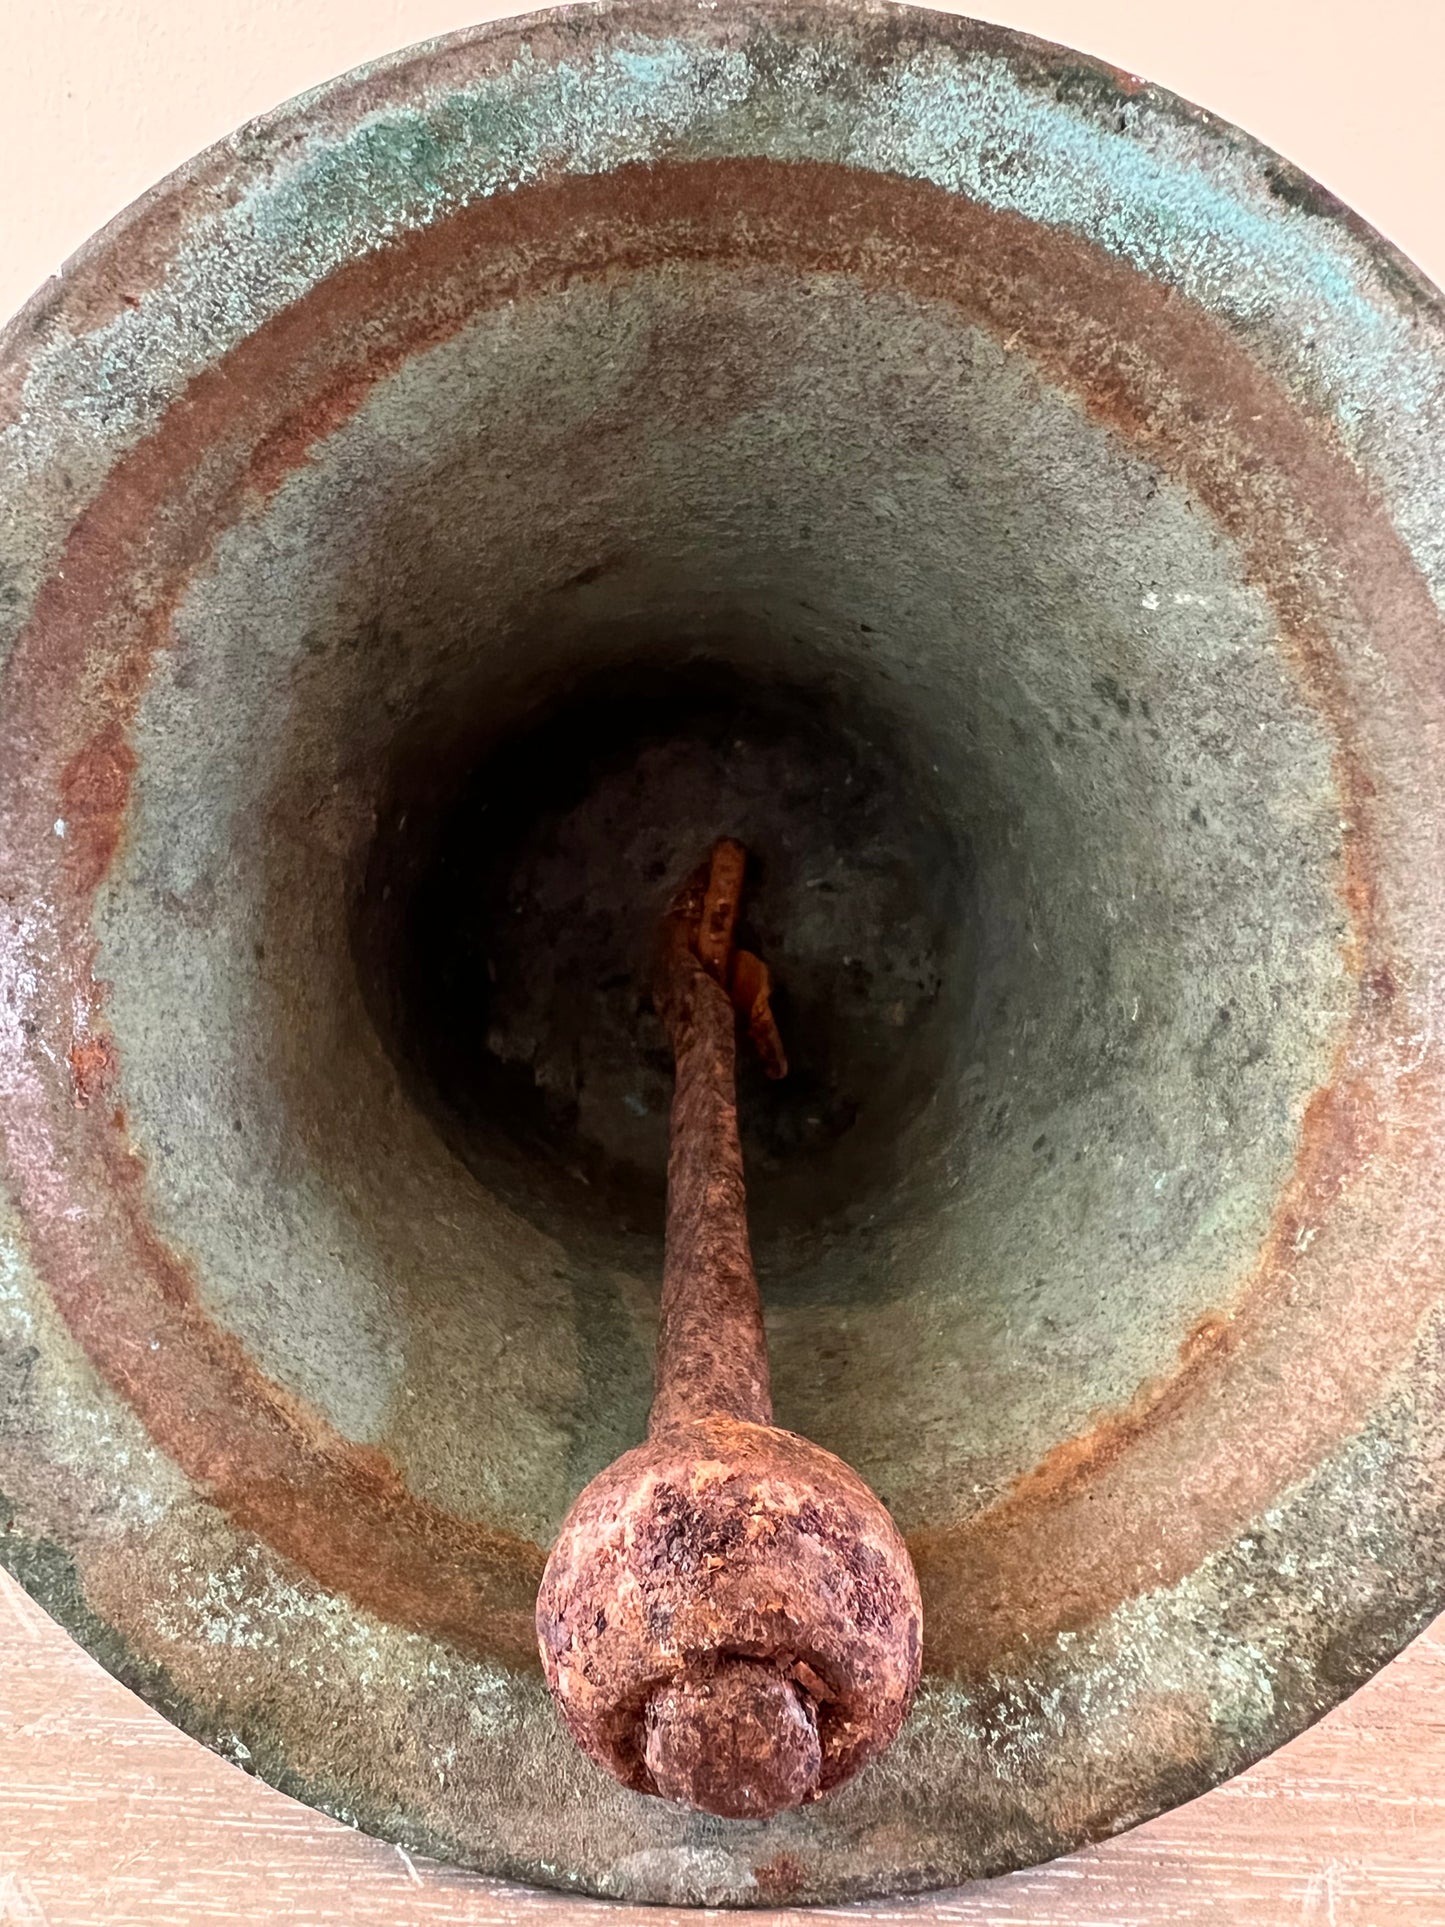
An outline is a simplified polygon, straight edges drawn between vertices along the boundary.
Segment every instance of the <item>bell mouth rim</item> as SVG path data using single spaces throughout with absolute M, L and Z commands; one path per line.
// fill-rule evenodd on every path
M 1440 1302 L 1427 1267 L 1400 1254 L 1386 1264 L 1383 1221 L 1424 1220 L 1406 1202 L 1405 1187 L 1424 1198 L 1440 1148 L 1429 1131 L 1439 1096 L 1432 1053 L 1399 1043 L 1425 1035 L 1426 1001 L 1414 976 L 1440 920 L 1421 927 L 1418 846 L 1379 827 L 1384 814 L 1382 771 L 1350 739 L 1358 718 L 1336 690 L 1317 622 L 1298 620 L 1300 665 L 1338 733 L 1341 785 L 1353 821 L 1343 887 L 1352 931 L 1351 971 L 1357 988 L 1350 1027 L 1338 1047 L 1336 1076 L 1312 1098 L 1303 1123 L 1304 1152 L 1287 1196 L 1280 1201 L 1254 1291 L 1193 1333 L 1173 1378 L 1144 1388 L 1135 1406 L 1106 1415 L 1088 1436 L 1074 1440 L 1019 1482 L 1000 1504 L 945 1532 L 915 1534 L 910 1543 L 923 1580 L 933 1655 L 933 1700 L 919 1731 L 940 1732 L 976 1697 L 978 1682 L 1009 1667 L 1029 1668 L 1025 1647 L 1080 1639 L 1106 1619 L 1139 1612 L 1154 1590 L 1184 1589 L 1209 1559 L 1231 1560 L 1260 1518 L 1291 1519 L 1302 1487 L 1348 1465 L 1360 1500 L 1394 1519 L 1404 1507 L 1398 1542 L 1412 1551 L 1405 1576 L 1364 1580 L 1352 1611 L 1349 1651 L 1306 1688 L 1296 1703 L 1253 1718 L 1248 1730 L 1216 1743 L 1208 1757 L 1156 1758 L 1156 1789 L 1127 1813 L 1095 1813 L 1048 1850 L 1101 1835 L 1213 1783 L 1311 1721 L 1355 1682 L 1353 1667 L 1373 1666 L 1399 1648 L 1441 1601 L 1442 1589 L 1430 1548 L 1437 1521 L 1437 1496 L 1429 1490 L 1410 1503 L 1400 1496 L 1421 1449 L 1409 1425 L 1392 1427 L 1391 1411 L 1424 1403 L 1430 1381 L 1428 1347 L 1419 1342 Z M 119 710 L 101 711 L 101 726 L 48 747 L 55 784 L 68 771 L 73 808 L 70 834 L 42 843 L 38 828 L 54 815 L 38 776 L 10 813 L 11 850 L 40 851 L 40 860 L 25 871 L 25 893 L 34 902 L 61 905 L 70 976 L 52 983 L 64 989 L 64 1082 L 28 1043 L 11 1087 L 11 1120 L 23 1116 L 26 1140 L 42 1118 L 52 1150 L 32 1165 L 27 1215 L 32 1234 L 47 1215 L 51 1230 L 28 1238 L 30 1262 L 70 1269 L 58 1301 L 70 1334 L 46 1340 L 68 1359 L 77 1340 L 110 1388 L 87 1393 L 128 1428 L 137 1409 L 147 1414 L 142 1450 L 157 1444 L 230 1516 L 225 1530 L 266 1540 L 271 1529 L 257 1496 L 286 1488 L 298 1530 L 269 1549 L 295 1559 L 310 1535 L 341 1541 L 333 1528 L 361 1503 L 373 1518 L 405 1521 L 382 1589 L 335 1545 L 310 1567 L 310 1581 L 364 1604 L 363 1609 L 452 1649 L 467 1650 L 479 1619 L 492 1619 L 501 1633 L 484 1657 L 515 1669 L 522 1700 L 533 1689 L 529 1612 L 544 1550 L 523 1536 L 492 1533 L 475 1522 L 441 1518 L 433 1509 L 412 1513 L 388 1466 L 333 1435 L 288 1397 L 248 1375 L 222 1335 L 201 1322 L 185 1274 L 145 1224 L 139 1205 L 134 1156 L 114 1122 L 116 1079 L 124 1076 L 104 1024 L 103 993 L 96 984 L 87 911 L 121 839 L 126 796 L 135 774 Z M 319 97 L 320 112 L 341 122 L 415 89 L 424 93 L 434 75 L 456 61 L 473 85 L 472 56 L 482 73 L 504 65 L 519 39 L 606 45 L 611 34 L 642 35 L 681 21 L 684 38 L 729 45 L 745 34 L 745 14 L 736 8 L 646 7 L 551 13 L 474 30 L 337 83 Z M 253 132 L 254 152 L 240 159 L 226 146 L 194 162 L 88 246 L 67 269 L 61 284 L 18 316 L 5 337 L 4 355 L 16 371 L 70 315 L 83 335 L 101 325 L 98 305 L 114 297 L 117 258 L 141 220 L 159 235 L 203 217 L 215 170 L 238 169 L 259 180 L 299 123 L 295 107 L 282 110 Z M 1409 611 L 1399 630 L 1402 656 L 1435 618 L 1408 547 L 1331 437 L 1337 432 L 1301 418 L 1297 401 L 1276 383 L 1268 432 L 1288 433 L 1299 460 L 1311 463 L 1321 505 L 1349 521 L 1349 531 L 1336 534 L 1341 553 L 1378 555 L 1386 537 L 1398 553 L 1398 574 L 1382 571 L 1381 605 Z M 147 1298 L 125 1340 L 148 1349 L 159 1318 L 165 1320 L 167 1369 L 177 1375 L 147 1385 L 147 1349 L 138 1368 L 130 1351 L 114 1349 L 100 1327 L 113 1308 L 94 1292 L 95 1267 L 77 1263 L 76 1194 L 56 1212 L 41 1193 L 58 1167 L 74 1172 L 83 1163 L 95 1174 L 98 1218 L 151 1273 Z M 828 1899 L 938 1885 L 1037 1858 L 1046 1833 L 1038 1829 L 989 1857 L 973 1844 L 939 1840 L 924 1826 L 909 1865 L 831 1875 L 827 1869 L 829 1830 L 820 1822 L 796 1889 L 777 1896 Z M 1065 56 L 1014 34 L 896 10 L 831 6 L 778 10 L 787 34 L 855 32 L 939 49 L 945 59 L 966 61 L 977 48 L 1035 71 L 1065 70 Z M 51 691 L 74 669 L 76 647 L 93 632 L 94 611 L 76 616 L 63 606 L 83 588 L 77 572 L 63 590 L 49 567 L 42 574 L 37 605 L 57 644 L 48 663 L 34 627 L 9 666 L 4 714 L 12 745 L 34 750 Z M 53 1577 L 60 1567 L 26 1564 L 26 1528 L 0 1539 L 0 1548 L 57 1616 L 151 1698 L 160 1698 L 156 1656 L 130 1654 L 99 1629 L 82 1584 Z M 1135 114 L 1159 115 L 1188 129 L 1201 148 L 1265 173 L 1277 163 L 1262 148 L 1207 116 L 1068 55 L 1068 71 L 1084 70 L 1101 98 L 1110 91 Z M 1365 245 L 1387 302 L 1407 316 L 1425 304 L 1439 361 L 1439 296 L 1377 236 L 1319 194 L 1316 215 Z M 1283 1401 L 1304 1372 L 1321 1387 L 1317 1431 L 1309 1428 L 1309 1403 L 1282 1419 L 1273 1436 L 1288 1442 L 1265 1462 L 1241 1464 L 1230 1417 L 1258 1402 L 1264 1385 Z M 693 167 L 710 171 L 710 182 L 757 185 L 760 174 L 784 169 L 790 195 L 805 181 L 843 197 L 853 184 L 852 174 L 797 160 L 672 162 L 649 181 Z M 233 1392 L 257 1414 L 258 1457 L 253 1464 L 231 1463 L 232 1447 L 197 1429 L 185 1402 L 194 1392 L 193 1361 L 216 1373 L 207 1388 L 213 1411 L 227 1428 L 236 1409 Z M 279 486 L 288 462 L 306 459 L 307 438 L 273 430 L 252 439 L 248 472 L 260 490 Z M 1156 1544 L 1120 1559 L 1120 1537 L 1099 1523 L 1158 1517 L 1159 1494 L 1168 1492 L 1179 1515 L 1162 1555 Z M 448 1854 L 536 1880 L 547 1876 L 538 1858 L 451 1840 L 435 1834 Z M 1059 260 L 1092 265 L 1111 288 L 1146 278 L 1108 259 L 1094 244 L 1054 231 Z M 467 1567 L 465 1581 L 440 1606 L 410 1564 L 417 1549 L 441 1544 L 440 1568 Z M 1331 1247 L 1330 1211 L 1364 1195 L 1354 1188 L 1377 1180 L 1382 1162 L 1393 1191 L 1358 1206 L 1354 1247 Z M 893 177 L 894 211 L 903 204 L 960 219 L 968 207 L 962 196 Z M 691 1896 L 693 1875 L 670 1868 L 625 1875 L 618 1891 L 650 1898 Z M 1267 385 L 1225 322 L 1210 322 L 1223 350 L 1236 358 L 1240 393 L 1265 398 Z M 289 1451 L 296 1440 L 338 1481 L 297 1500 Z M 1072 1617 L 1045 1595 L 1065 1543 L 1078 1562 L 1071 1575 Z M 1422 653 L 1399 669 L 1400 685 L 1427 703 L 1429 662 Z M 82 1531 L 73 1538 L 35 1533 L 81 1570 L 88 1555 Z M 640 179 L 622 164 L 605 175 L 578 175 L 580 194 L 599 179 L 633 194 Z M 212 1711 L 188 1705 L 183 1725 L 210 1742 L 218 1729 Z M 113 688 L 138 696 L 144 670 L 136 656 L 121 664 Z M 1343 1327 L 1360 1339 L 1358 1358 L 1320 1353 Z M 608 1893 L 609 1871 L 591 1867 L 563 1880 Z M 1284 554 L 1278 559 L 1279 607 L 1298 591 Z M 1125 421 L 1130 399 L 1116 390 L 1093 399 Z M 47 1482 L 46 1442 L 37 1434 L 33 1449 L 38 1488 Z M 1186 462 L 1197 421 L 1178 433 L 1177 459 Z M 1150 319 L 1162 338 L 1173 320 L 1162 301 Z M 1151 447 L 1160 454 L 1170 431 L 1150 423 Z M 552 191 L 546 183 L 517 189 L 514 202 Z M 30 696 L 17 696 L 16 664 L 32 680 Z M 718 1890 L 724 1901 L 737 1898 L 735 1869 Z M 1153 1515 L 1139 1504 L 1140 1481 L 1151 1482 Z M 133 462 L 117 487 L 133 491 L 137 469 Z M 88 1475 L 103 1496 L 108 1478 L 94 1466 Z M 1010 1596 L 1000 1598 L 996 1575 L 1008 1572 Z M 1191 1423 L 1199 1450 L 1178 1445 Z M 94 566 L 111 561 L 110 552 L 96 545 Z M 307 297 L 286 310 L 292 326 Z M 1042 360 L 1059 349 L 1031 343 Z M 277 1751 L 276 1778 L 290 1773 Z M 145 640 L 148 651 L 160 640 L 159 627 Z M 472 208 L 450 218 L 476 220 Z M 1409 897 L 1409 917 L 1395 906 Z M 94 515 L 104 490 L 85 511 Z M 1381 1305 L 1380 1278 L 1390 1286 Z M 185 1346 L 172 1352 L 172 1332 Z M 151 439 L 167 432 L 163 418 Z M 77 1032 L 75 1011 L 87 1013 Z

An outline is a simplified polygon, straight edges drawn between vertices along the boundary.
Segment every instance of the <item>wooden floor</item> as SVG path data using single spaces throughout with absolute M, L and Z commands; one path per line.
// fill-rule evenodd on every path
M 562 1900 L 415 1862 L 273 1792 L 191 1742 L 109 1678 L 0 1573 L 0 1927 L 203 1927 L 213 1922 L 322 1927 L 499 1927 L 566 1911 L 568 1927 L 666 1927 L 665 1912 Z M 1445 1927 L 1445 1619 L 1351 1701 L 1280 1754 L 1211 1795 L 1103 1847 L 1025 1874 L 919 1900 L 831 1911 L 844 1916 L 986 1927 L 1430 1927 Z M 758 1912 L 749 1924 L 786 1918 Z

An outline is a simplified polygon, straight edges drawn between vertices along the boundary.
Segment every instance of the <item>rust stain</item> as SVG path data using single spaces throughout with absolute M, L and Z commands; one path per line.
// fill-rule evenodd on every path
M 1392 1183 L 1420 1183 L 1439 1157 L 1439 1073 L 1427 1063 L 1406 1089 L 1385 1084 L 1385 960 L 1370 762 L 1329 636 L 1341 620 L 1366 626 L 1402 683 L 1431 701 L 1441 624 L 1413 562 L 1323 422 L 1310 420 L 1213 319 L 1083 242 L 927 186 L 819 165 L 735 161 L 646 168 L 555 181 L 475 204 L 350 263 L 195 380 L 153 435 L 124 458 L 77 527 L 6 669 L 3 752 L 42 770 L 11 805 L 0 884 L 60 907 L 67 950 L 50 964 L 51 1032 L 61 1038 L 73 997 L 89 995 L 89 900 L 117 850 L 135 761 L 125 732 L 174 608 L 226 522 L 274 489 L 404 358 L 448 337 L 486 306 L 560 290 L 574 277 L 620 276 L 655 262 L 719 261 L 834 274 L 952 304 L 966 319 L 1019 346 L 1097 419 L 1141 444 L 1230 531 L 1277 613 L 1284 646 L 1337 743 L 1336 772 L 1347 821 L 1340 884 L 1361 996 L 1330 1088 L 1317 1094 L 1302 1123 L 1298 1161 L 1249 1287 L 1227 1315 L 1186 1342 L 1178 1373 L 1046 1461 L 984 1515 L 912 1542 L 924 1589 L 933 1670 L 970 1670 L 1051 1627 L 1083 1624 L 1121 1599 L 1181 1575 L 1359 1422 L 1435 1291 L 1428 1268 L 1396 1262 L 1388 1295 L 1370 1289 L 1392 1258 L 1382 1231 L 1403 1215 L 1374 1157 L 1392 1103 Z M 77 1110 L 39 1054 L 9 1070 L 11 1164 L 39 1263 L 64 1318 L 160 1444 L 227 1512 L 328 1585 L 395 1621 L 524 1656 L 541 1549 L 421 1505 L 376 1454 L 360 1453 L 263 1377 L 197 1302 L 193 1281 L 146 1223 L 142 1166 L 99 1104 Z M 1271 1451 L 1230 1457 L 1264 1385 L 1271 1387 Z M 75 689 L 108 689 L 112 711 L 99 733 L 75 725 Z M 1302 538 L 1333 558 L 1328 586 L 1301 579 Z M 58 790 L 76 827 L 59 856 L 47 817 Z M 1341 1229 L 1328 1221 L 1368 1178 L 1375 1190 Z M 1315 1356 L 1323 1329 L 1351 1332 L 1335 1357 Z M 56 1196 L 86 1197 L 86 1212 L 69 1219 Z
M 82 1342 L 104 1346 L 119 1390 L 144 1414 L 153 1438 L 234 1521 L 300 1564 L 321 1586 L 356 1599 L 390 1622 L 429 1633 L 463 1652 L 536 1668 L 533 1609 L 545 1553 L 535 1542 L 442 1512 L 411 1494 L 387 1453 L 344 1439 L 310 1406 L 261 1374 L 234 1336 L 217 1326 L 201 1305 L 191 1268 L 157 1236 L 146 1215 L 145 1162 L 129 1142 L 112 1134 L 106 1153 L 113 1197 L 155 1295 L 122 1301 L 96 1281 L 89 1292 L 80 1280 L 57 1301 Z
M 68 759 L 59 778 L 59 795 L 66 853 L 76 889 L 83 894 L 93 891 L 108 872 L 121 842 L 131 780 L 138 762 L 126 739 L 122 721 L 114 718 Z
M 1227 1349 L 1231 1341 L 1231 1318 L 1226 1314 L 1209 1313 L 1198 1319 L 1188 1331 L 1179 1348 L 1181 1361 L 1186 1368 L 1196 1364 L 1217 1351 Z
M 1122 1456 L 1151 1426 L 1167 1420 L 1173 1410 L 1188 1399 L 1194 1388 L 1194 1374 L 1213 1364 L 1231 1345 L 1231 1321 L 1228 1316 L 1210 1314 L 1197 1321 L 1179 1345 L 1180 1370 L 1144 1381 L 1126 1407 L 1103 1415 L 1085 1430 L 1057 1443 L 1038 1463 L 1019 1477 L 997 1504 L 1024 1507 L 1042 1504 L 1077 1486 Z
M 87 1108 L 107 1095 L 115 1083 L 118 1071 L 118 1058 L 112 1039 L 107 1035 L 101 1034 L 75 1040 L 67 1055 L 74 1091 L 74 1103 L 79 1108 Z
M 1400 994 L 1399 976 L 1389 961 L 1381 961 L 1365 974 L 1362 987 L 1366 993 L 1379 1008 L 1388 1009 Z
M 1370 1262 L 1343 1253 L 1337 1261 L 1356 1271 L 1360 1309 L 1346 1315 L 1351 1344 L 1317 1355 L 1307 1328 L 1301 1353 L 1268 1360 L 1300 1279 L 1321 1267 L 1309 1254 L 1317 1236 L 1328 1246 L 1328 1215 L 1344 1191 L 1361 1176 L 1381 1142 L 1375 1095 L 1364 1081 L 1346 1077 L 1316 1093 L 1307 1108 L 1296 1172 L 1284 1191 L 1249 1285 L 1229 1319 L 1208 1319 L 1184 1340 L 1180 1373 L 1145 1386 L 1129 1407 L 1057 1447 L 991 1506 L 958 1526 L 909 1536 L 930 1622 L 932 1663 L 966 1674 L 995 1665 L 1020 1644 L 1089 1625 L 1110 1604 L 1181 1580 L 1280 1489 L 1307 1473 L 1329 1445 L 1364 1421 L 1368 1391 L 1388 1369 L 1434 1288 L 1427 1275 L 1370 1315 Z M 1195 1447 L 1174 1440 L 1179 1422 L 1195 1411 L 1207 1414 L 1209 1430 Z M 1271 1400 L 1267 1421 L 1258 1408 L 1262 1394 Z M 1127 1536 L 1136 1542 L 1128 1558 L 1120 1556 Z
M 996 1523 L 1007 1510 L 1035 1507 L 1073 1489 L 1118 1460 L 1151 1429 L 1164 1424 L 1197 1393 L 1203 1376 L 1220 1371 L 1239 1342 L 1241 1330 L 1232 1314 L 1209 1313 L 1194 1323 L 1178 1346 L 1179 1370 L 1144 1382 L 1126 1407 L 1103 1415 L 1085 1430 L 1059 1442 L 1034 1466 L 1020 1476 L 980 1519 Z M 1292 1258 L 1308 1246 L 1310 1227 L 1322 1221 L 1335 1199 L 1364 1167 L 1380 1142 L 1378 1119 L 1366 1091 L 1345 1081 L 1317 1089 L 1306 1105 L 1295 1179 L 1280 1200 L 1256 1269 L 1256 1286 L 1289 1267 Z
M 809 1886 L 810 1882 L 808 1873 L 796 1856 L 783 1852 L 753 1869 L 759 1893 L 769 1900 L 776 1902 L 786 1901 Z
M 418 342 L 413 346 L 394 345 L 379 348 L 364 368 L 348 370 L 261 438 L 251 458 L 246 478 L 246 489 L 263 502 L 286 482 L 289 476 L 305 463 L 315 445 L 344 424 L 362 406 L 378 381 L 397 370 L 411 354 L 430 343 Z

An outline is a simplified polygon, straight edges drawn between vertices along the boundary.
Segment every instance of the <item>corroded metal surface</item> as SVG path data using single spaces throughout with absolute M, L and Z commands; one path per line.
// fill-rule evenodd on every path
M 718 1415 L 662 1428 L 590 1483 L 569 1515 L 543 1581 L 538 1620 L 548 1677 L 580 1745 L 629 1787 L 655 1789 L 732 1818 L 765 1817 L 833 1792 L 885 1749 L 901 1726 L 916 1685 L 919 1659 L 919 1595 L 906 1550 L 874 1495 L 837 1457 L 768 1424 Z M 717 1717 L 744 1730 L 730 1749 L 717 1743 L 706 1702 L 742 1660 L 745 1691 Z
M 475 1865 L 620 1896 L 727 1903 L 914 1889 L 1037 1859 L 1184 1799 L 1296 1732 L 1395 1650 L 1441 1601 L 1442 935 L 1441 439 L 1445 362 L 1438 297 L 1378 237 L 1247 138 L 1136 80 L 996 29 L 897 9 L 637 6 L 503 23 L 383 62 L 237 134 L 120 218 L 11 324 L 0 360 L 0 883 L 6 1196 L 0 1300 L 0 1556 L 91 1650 L 195 1735 L 357 1824 Z M 967 817 L 994 923 L 979 960 L 978 1027 L 936 1094 L 937 1140 L 902 1132 L 899 1196 L 927 1195 L 921 1217 L 827 1227 L 770 1298 L 779 1416 L 855 1463 L 903 1524 L 924 1591 L 925 1682 L 897 1747 L 833 1800 L 734 1831 L 608 1786 L 571 1754 L 537 1672 L 530 1611 L 546 1545 L 574 1493 L 637 1429 L 653 1322 L 646 1253 L 491 1197 L 408 1099 L 356 990 L 347 917 L 377 832 L 390 742 L 425 710 L 439 767 L 464 696 L 518 701 L 522 672 L 657 609 L 657 633 L 715 639 L 720 620 L 686 570 L 730 589 L 797 671 L 818 660 L 895 710 Z
M 902 1727 L 918 1684 L 922 1641 L 918 1583 L 901 1536 L 874 1494 L 834 1455 L 774 1426 L 761 1302 L 750 1247 L 737 1103 L 736 1016 L 763 1023 L 769 1070 L 782 1074 L 759 959 L 734 944 L 748 857 L 737 840 L 724 838 L 682 888 L 664 923 L 655 991 L 674 1052 L 664 1271 L 656 1381 L 647 1439 L 590 1481 L 564 1520 L 544 1573 L 537 1606 L 538 1645 L 549 1688 L 580 1746 L 625 1785 L 731 1819 L 765 1819 L 831 1793 L 884 1751 Z M 733 966 L 746 958 L 741 995 Z

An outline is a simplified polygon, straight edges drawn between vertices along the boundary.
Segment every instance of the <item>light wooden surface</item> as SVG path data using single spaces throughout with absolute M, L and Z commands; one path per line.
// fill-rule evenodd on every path
M 665 1912 L 554 1899 L 545 1913 L 523 1890 L 413 1861 L 264 1787 L 186 1738 L 107 1676 L 0 1573 L 0 1927 L 194 1927 L 238 1921 L 259 1927 L 489 1927 L 565 1916 L 566 1927 L 665 1927 Z M 1310 1733 L 1233 1783 L 1120 1839 L 1029 1873 L 913 1901 L 825 1912 L 830 1916 L 993 1927 L 1445 1927 L 1445 1619 L 1394 1664 Z M 789 1916 L 760 1913 L 736 1918 L 761 1925 Z

